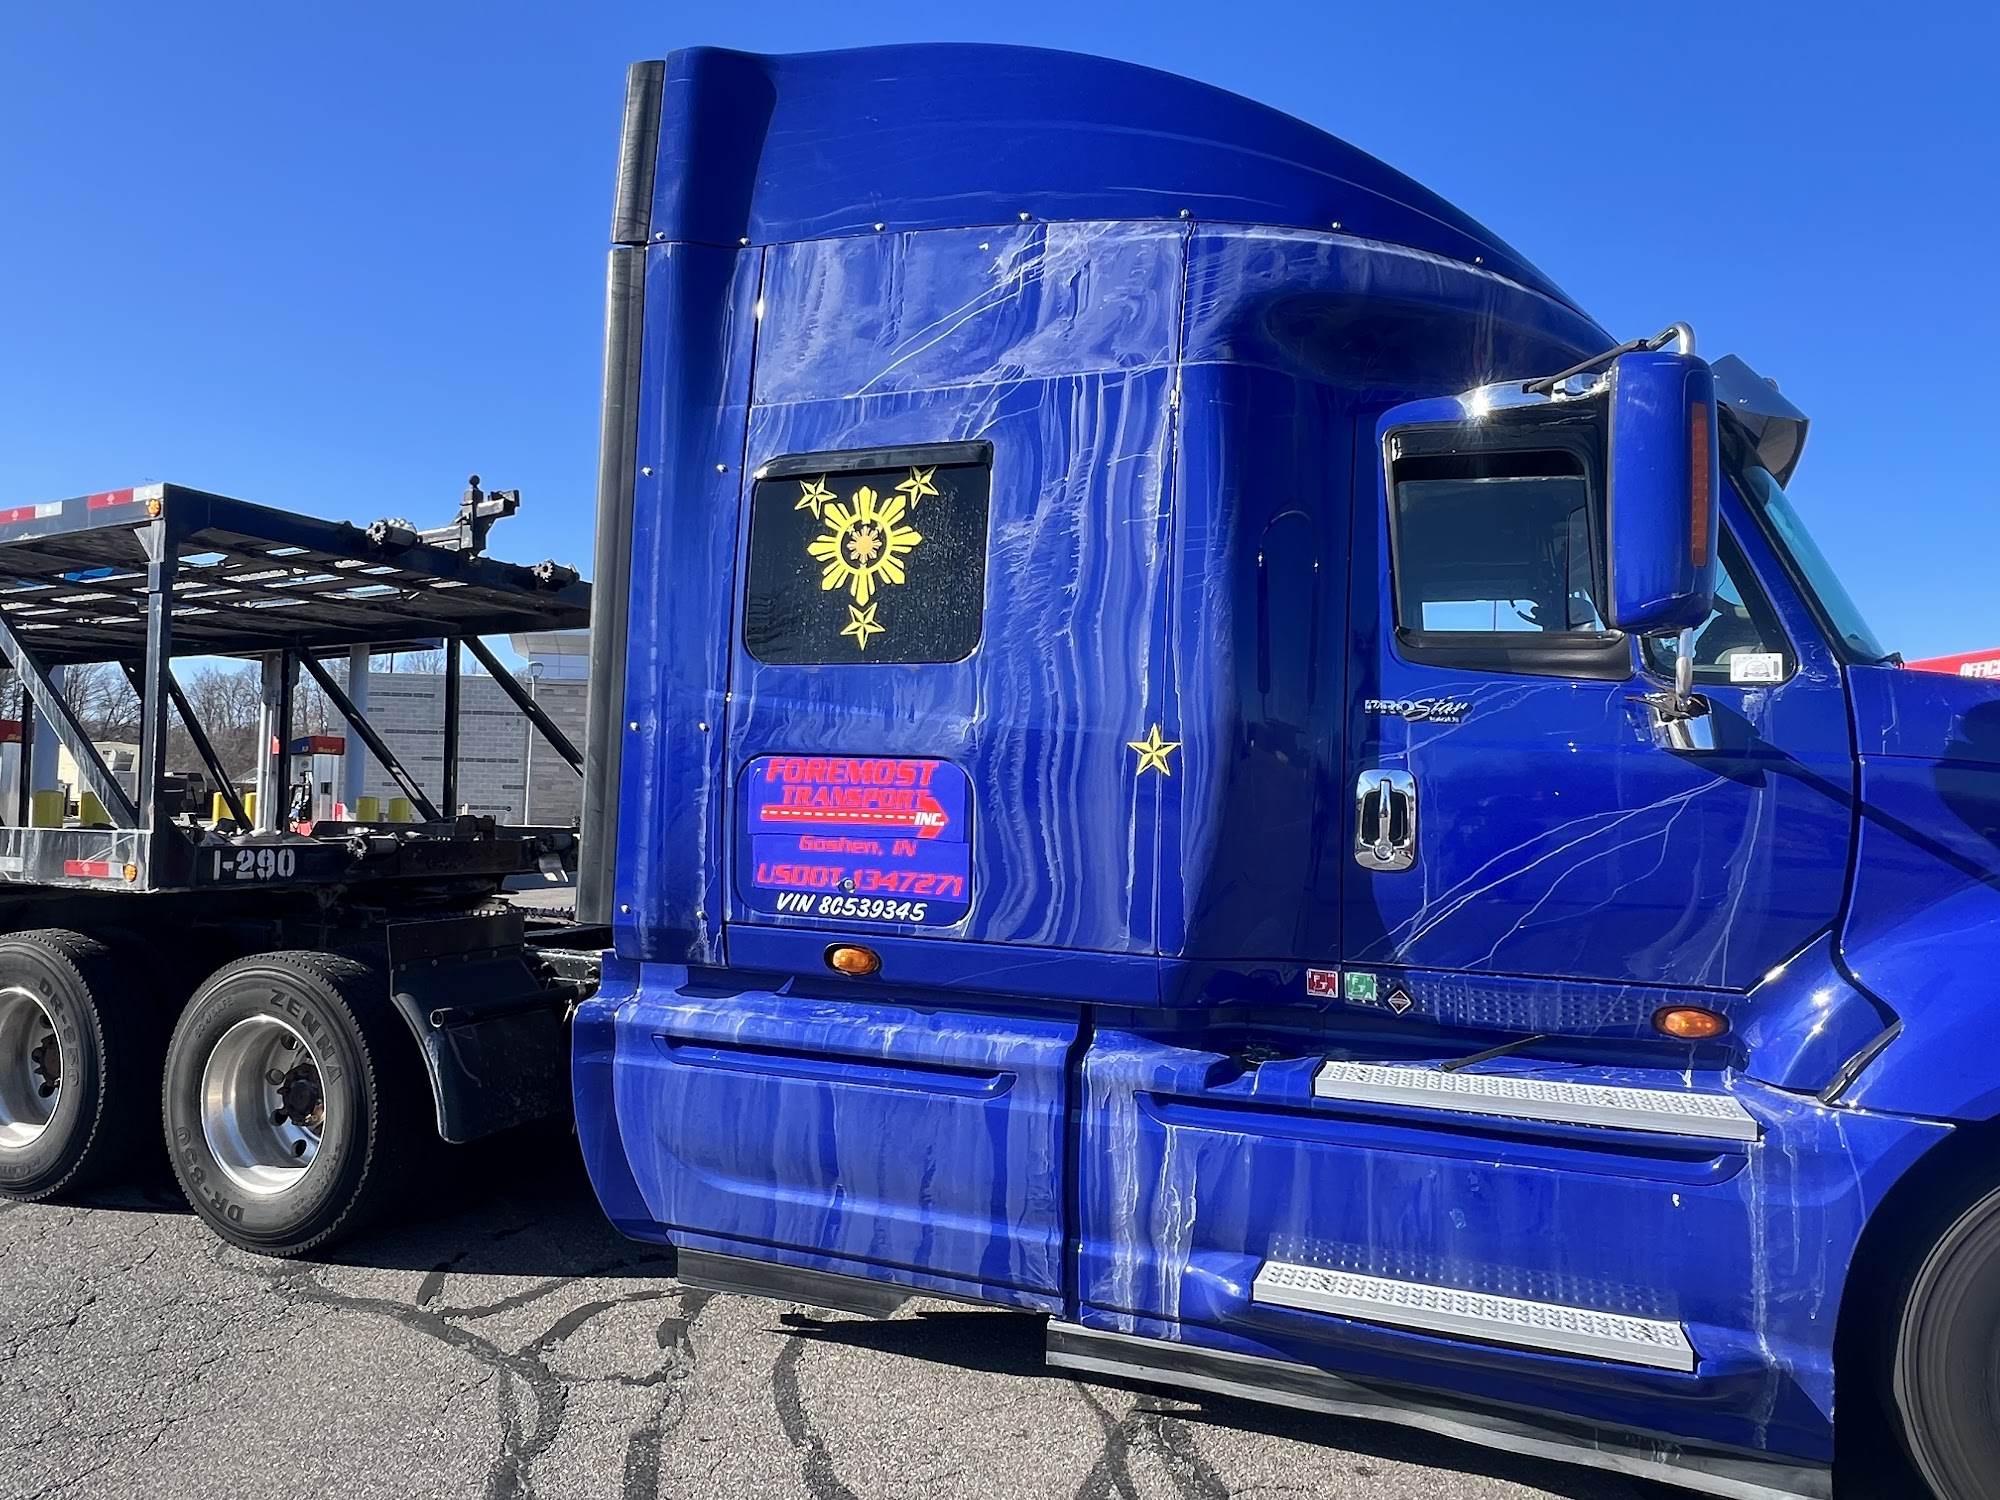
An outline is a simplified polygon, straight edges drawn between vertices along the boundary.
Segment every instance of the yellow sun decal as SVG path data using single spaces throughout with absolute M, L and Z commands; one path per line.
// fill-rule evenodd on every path
M 821 590 L 849 589 L 856 605 L 866 606 L 881 584 L 904 584 L 906 577 L 902 556 L 922 542 L 924 538 L 904 522 L 908 502 L 900 492 L 882 500 L 871 487 L 862 486 L 853 493 L 851 506 L 836 500 L 826 501 L 819 518 L 827 530 L 809 545 L 808 553 L 822 564 Z

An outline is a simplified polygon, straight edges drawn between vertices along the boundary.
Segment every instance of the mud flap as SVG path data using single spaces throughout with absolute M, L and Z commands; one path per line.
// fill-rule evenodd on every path
M 561 997 L 542 986 L 526 960 L 522 915 L 512 912 L 395 925 L 388 932 L 392 998 L 423 1051 L 434 1094 L 439 1134 L 446 1142 L 465 1143 L 513 1126 L 562 1115 L 569 1109 L 568 1044 Z

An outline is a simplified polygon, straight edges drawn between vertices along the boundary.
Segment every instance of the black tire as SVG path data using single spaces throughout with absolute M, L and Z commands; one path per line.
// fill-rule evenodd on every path
M 1909 1457 L 1940 1500 L 2000 1500 L 2000 1187 L 1976 1199 L 1952 1221 L 1910 1278 L 1896 1325 L 1892 1354 L 1891 1385 L 1895 1416 Z
M 163 1112 L 169 1152 L 179 1183 L 197 1214 L 222 1238 L 251 1252 L 296 1257 L 359 1231 L 396 1206 L 436 1137 L 431 1091 L 414 1038 L 390 1001 L 385 973 L 348 955 L 274 951 L 234 962 L 213 975 L 184 1010 L 166 1053 Z M 255 1120 L 256 1087 L 268 1086 L 271 1117 L 306 1104 L 303 1117 L 261 1136 L 232 1122 Z M 312 1151 L 303 1170 L 258 1154 L 286 1135 L 304 1137 Z M 294 1064 L 282 1077 L 251 1062 L 268 1035 Z M 212 1060 L 217 1064 L 207 1102 L 204 1081 Z M 314 1097 L 320 1102 L 317 1129 L 310 1129 Z M 309 1074 L 306 1094 L 296 1093 L 300 1074 Z M 235 1111 L 218 1106 L 217 1100 L 243 1101 Z
M 0 1052 L 10 1077 L 0 1088 L 0 1196 L 36 1202 L 112 1179 L 159 1140 L 152 1102 L 158 1090 L 165 1030 L 160 1007 L 142 966 L 120 959 L 106 943 L 73 931 L 43 928 L 0 936 Z M 45 1121 L 28 1111 L 39 1101 L 53 1105 Z

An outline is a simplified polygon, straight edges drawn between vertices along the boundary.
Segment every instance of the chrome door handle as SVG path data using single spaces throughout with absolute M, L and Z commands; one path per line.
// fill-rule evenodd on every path
M 1356 862 L 1370 871 L 1391 872 L 1411 869 L 1417 858 L 1417 788 L 1412 774 L 1403 771 L 1378 769 L 1362 772 L 1356 786 L 1356 818 L 1354 848 Z

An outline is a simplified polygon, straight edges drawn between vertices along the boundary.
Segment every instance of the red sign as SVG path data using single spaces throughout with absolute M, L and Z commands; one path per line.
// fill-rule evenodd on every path
M 762 787 L 756 794 L 755 820 L 765 827 L 808 825 L 909 830 L 926 839 L 936 839 L 952 821 L 951 813 L 933 792 L 933 781 L 941 763 L 933 760 L 839 757 L 771 756 L 760 762 Z
M 1982 679 L 2000 680 L 2000 649 L 1986 650 L 1908 662 L 1907 666 L 1911 669 Z

